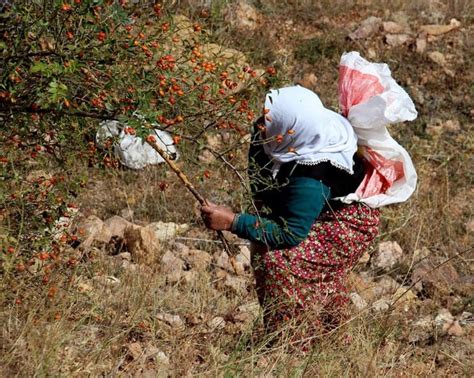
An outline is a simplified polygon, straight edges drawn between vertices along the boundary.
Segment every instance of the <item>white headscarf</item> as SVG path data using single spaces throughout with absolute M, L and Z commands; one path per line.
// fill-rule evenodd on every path
M 317 95 L 313 92 L 300 86 L 294 86 L 272 90 L 266 95 L 265 106 L 265 115 L 266 137 L 269 141 L 264 144 L 265 153 L 271 158 L 274 164 L 272 169 L 275 177 L 282 163 L 295 161 L 299 164 L 310 165 L 315 165 L 321 162 L 328 161 L 333 165 L 353 174 L 353 157 L 357 149 L 357 137 L 351 125 L 347 119 L 337 113 L 325 108 Z

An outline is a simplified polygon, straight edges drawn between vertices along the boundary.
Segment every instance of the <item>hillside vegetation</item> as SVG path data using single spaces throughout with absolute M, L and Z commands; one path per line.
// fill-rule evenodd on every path
M 95 376 L 100 375 L 165 376 L 471 376 L 473 367 L 474 321 L 473 117 L 472 2 L 460 0 L 374 1 L 191 1 L 152 2 L 87 0 L 21 0 L 1 5 L 0 76 L 0 270 L 1 376 Z M 410 152 L 419 177 L 417 189 L 408 202 L 383 209 L 379 239 L 351 274 L 351 300 L 346 323 L 314 335 L 314 349 L 303 354 L 284 339 L 267 341 L 255 292 L 247 241 L 225 234 L 237 255 L 233 264 L 216 234 L 204 229 L 197 202 L 165 163 L 135 170 L 125 167 L 115 153 L 115 138 L 96 144 L 96 132 L 104 120 L 117 120 L 127 125 L 123 133 L 155 142 L 149 136 L 154 128 L 167 131 L 180 156 L 175 162 L 204 197 L 242 212 L 252 207 L 246 176 L 248 142 L 253 121 L 261 114 L 264 95 L 268 88 L 298 83 L 317 92 L 326 106 L 338 111 L 337 84 L 339 59 L 344 51 L 359 51 L 367 60 L 388 63 L 395 79 L 412 97 L 420 116 L 413 122 L 389 126 L 391 135 Z

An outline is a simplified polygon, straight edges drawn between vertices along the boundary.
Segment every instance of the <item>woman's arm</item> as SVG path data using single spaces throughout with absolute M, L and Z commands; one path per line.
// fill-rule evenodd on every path
M 289 248 L 296 245 L 306 238 L 315 220 L 319 215 L 326 202 L 330 197 L 330 189 L 319 181 L 311 178 L 303 177 L 290 178 L 289 184 L 281 188 L 281 204 L 274 204 L 279 210 L 278 218 L 273 220 L 244 213 L 235 215 L 227 208 L 215 205 L 205 206 L 202 209 L 204 221 L 210 229 L 230 230 L 240 237 L 265 244 L 271 249 Z

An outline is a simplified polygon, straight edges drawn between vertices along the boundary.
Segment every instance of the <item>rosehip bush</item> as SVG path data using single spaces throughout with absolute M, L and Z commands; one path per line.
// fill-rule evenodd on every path
M 249 66 L 239 54 L 222 53 L 222 48 L 210 42 L 211 37 L 202 25 L 178 15 L 165 3 L 94 0 L 19 0 L 3 5 L 0 48 L 1 75 L 0 90 L 0 120 L 2 124 L 0 162 L 2 177 L 8 184 L 0 195 L 0 212 L 2 224 L 8 224 L 8 235 L 16 235 L 1 244 L 5 263 L 13 254 L 21 260 L 16 264 L 24 264 L 43 252 L 53 257 L 58 243 L 72 243 L 71 236 L 66 234 L 52 239 L 54 222 L 67 212 L 72 198 L 83 185 L 84 179 L 67 170 L 69 160 L 83 158 L 93 165 L 118 167 L 111 152 L 98 149 L 93 142 L 100 120 L 118 120 L 127 127 L 126 132 L 151 143 L 150 128 L 159 128 L 170 133 L 184 160 L 195 160 L 211 134 L 225 133 L 226 145 L 219 151 L 212 151 L 216 158 L 235 155 L 233 151 L 258 115 L 255 104 L 263 95 L 277 72 L 273 68 L 256 70 Z M 41 176 L 27 180 L 29 172 L 52 163 L 64 168 L 64 175 L 51 177 Z M 200 177 L 212 179 L 212 168 L 200 163 Z

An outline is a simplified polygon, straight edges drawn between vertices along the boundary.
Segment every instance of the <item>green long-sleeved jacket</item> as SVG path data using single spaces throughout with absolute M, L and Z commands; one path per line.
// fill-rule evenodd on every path
M 277 249 L 291 247 L 297 245 L 307 237 L 312 225 L 329 199 L 331 192 L 329 188 L 320 181 L 310 177 L 290 177 L 287 184 L 278 189 L 272 190 L 273 194 L 267 192 L 268 197 L 263 200 L 265 205 L 271 209 L 269 216 L 261 217 L 245 213 L 239 215 L 233 227 L 233 231 L 240 237 L 267 245 L 271 249 Z

